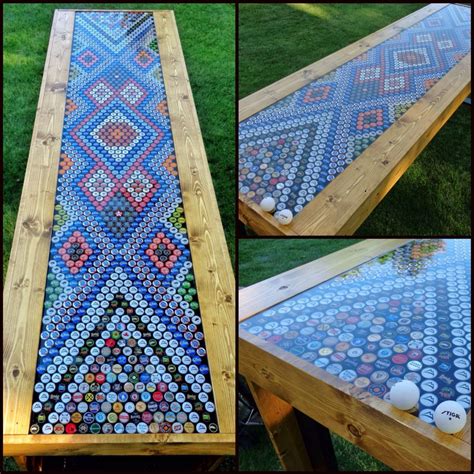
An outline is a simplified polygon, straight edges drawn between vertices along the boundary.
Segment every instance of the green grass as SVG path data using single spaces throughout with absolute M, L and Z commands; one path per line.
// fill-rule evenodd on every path
M 234 170 L 235 83 L 235 7 L 229 4 L 49 4 L 7 4 L 3 6 L 4 42 L 4 211 L 3 221 L 4 225 L 3 259 L 5 273 L 9 256 L 27 160 L 54 9 L 58 8 L 147 9 L 170 9 L 174 10 L 205 146 L 228 245 L 233 259 L 234 251 L 234 215 L 235 211 Z
M 362 239 L 302 239 L 239 239 L 239 287 L 245 287 L 309 262 L 358 242 Z
M 324 57 L 420 8 L 426 4 L 385 4 L 364 3 L 360 4 L 239 4 L 239 98 L 244 97 Z M 443 235 L 470 235 L 471 193 L 471 119 L 469 106 L 461 106 L 376 209 L 358 230 L 357 235 L 364 236 L 372 235 L 385 236 L 414 235 L 420 236 Z
M 2 464 L 4 473 L 5 472 L 19 471 L 18 467 L 16 463 L 13 458 L 9 457 L 5 457 L 4 456 Z
M 264 471 L 279 471 L 283 470 L 274 450 L 265 428 L 261 426 L 254 426 L 245 428 L 245 434 L 239 432 L 239 442 L 238 446 L 239 452 L 239 471 Z
M 239 467 L 240 471 L 281 471 L 283 470 L 264 427 L 259 427 L 255 426 L 247 429 L 251 432 L 250 439 L 243 448 L 239 440 Z M 339 471 L 350 471 L 354 472 L 371 471 L 392 471 L 387 466 L 367 454 L 357 447 L 346 441 L 339 436 L 331 433 L 332 441 L 337 459 Z
M 360 239 L 240 239 L 238 248 L 239 262 L 239 287 L 244 287 L 291 269 L 346 247 L 360 241 Z M 282 470 L 264 427 L 247 427 L 244 436 L 239 436 L 239 466 L 241 471 L 267 471 Z M 387 471 L 389 468 L 354 445 L 346 441 L 337 435 L 331 433 L 334 448 L 340 471 Z

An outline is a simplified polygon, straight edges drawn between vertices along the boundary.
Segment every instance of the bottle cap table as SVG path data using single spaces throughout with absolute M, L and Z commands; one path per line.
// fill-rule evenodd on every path
M 239 219 L 260 235 L 352 235 L 396 183 L 416 158 L 470 93 L 470 7 L 450 4 L 431 4 L 360 40 L 250 95 L 239 101 Z M 274 217 L 260 208 L 259 203 L 265 197 L 274 197 L 277 211 L 286 208 L 292 211 L 294 218 L 290 225 L 280 225 Z
M 241 290 L 239 296 L 239 372 L 247 379 L 281 460 L 288 470 L 311 468 L 301 447 L 300 436 L 292 411 L 293 407 L 397 470 L 470 470 L 470 242 L 455 239 L 415 241 L 403 239 L 365 241 Z M 445 399 L 458 400 L 468 412 L 468 423 L 462 431 L 454 436 L 443 434 L 433 425 L 433 410 Z M 389 402 L 389 387 L 404 377 L 419 385 L 421 396 L 417 416 L 396 409 Z M 286 438 L 282 434 L 289 431 L 294 433 Z
M 46 455 L 235 454 L 234 281 L 173 11 L 141 11 L 55 10 L 53 24 L 4 295 L 4 455 Z

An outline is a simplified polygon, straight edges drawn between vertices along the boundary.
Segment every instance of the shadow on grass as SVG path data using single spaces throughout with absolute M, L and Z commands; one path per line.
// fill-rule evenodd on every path
M 246 96 L 358 40 L 396 20 L 420 8 L 426 4 L 379 4 L 375 3 L 349 4 L 292 4 L 239 4 L 239 99 Z
M 281 471 L 283 470 L 266 431 L 263 426 L 254 426 L 246 428 L 239 433 L 239 469 L 242 471 Z M 339 471 L 347 471 L 360 472 L 373 471 L 377 472 L 386 471 L 392 471 L 392 469 L 366 453 L 364 451 L 331 432 L 332 441 L 337 460 Z
M 470 110 L 463 105 L 451 118 L 387 195 L 356 233 L 357 236 L 389 235 L 409 235 L 423 237 L 437 235 L 469 235 L 471 230 L 471 160 L 470 123 L 471 119 Z

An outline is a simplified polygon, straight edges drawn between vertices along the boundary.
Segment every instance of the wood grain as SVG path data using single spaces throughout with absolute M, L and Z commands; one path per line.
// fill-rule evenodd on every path
M 74 19 L 74 12 L 55 11 L 54 17 L 29 154 L 4 291 L 4 312 L 3 316 L 4 340 L 4 356 L 3 429 L 6 434 L 28 434 L 39 338 L 51 235 L 65 101 Z
M 219 426 L 221 433 L 235 433 L 235 283 L 206 156 L 197 115 L 174 16 L 173 11 L 156 11 L 154 15 L 172 130 L 187 226 L 206 343 Z
M 292 230 L 299 235 L 352 235 L 396 183 L 423 150 L 471 92 L 471 54 L 469 53 L 401 117 L 375 141 L 334 180 L 330 183 L 297 215 L 292 224 Z
M 239 372 L 250 381 L 271 392 L 294 407 L 396 470 L 469 471 L 471 458 L 470 444 L 450 435 L 445 434 L 414 416 L 395 408 L 390 404 L 369 394 L 280 348 L 245 331 L 239 330 Z
M 28 460 L 27 456 L 21 455 L 20 456 L 16 456 L 15 455 L 14 460 L 17 465 L 19 471 L 28 471 Z
M 244 120 L 308 84 L 320 78 L 350 60 L 408 28 L 430 15 L 449 5 L 445 3 L 431 4 L 399 20 L 326 57 L 278 81 L 244 98 L 239 101 L 239 122 Z
M 467 443 L 471 444 L 471 423 L 472 419 L 471 416 L 472 410 L 471 410 L 467 413 L 467 417 L 466 424 L 462 430 L 458 433 L 454 434 L 453 436 L 462 440 Z
M 312 471 L 310 459 L 305 447 L 303 438 L 300 432 L 297 420 L 295 414 L 291 405 L 277 397 L 270 392 L 262 388 L 253 382 L 248 381 L 248 385 L 259 411 L 275 451 L 283 468 L 292 471 Z
M 76 456 L 99 455 L 121 456 L 136 455 L 186 455 L 190 454 L 215 455 L 225 455 L 232 454 L 235 449 L 235 436 L 231 434 L 148 434 L 120 435 L 116 434 L 106 435 L 102 434 L 98 435 L 81 434 L 77 435 L 3 435 L 3 442 L 4 456 L 26 455 L 31 456 L 39 455 L 56 456 L 72 455 Z
M 238 213 L 239 220 L 259 235 L 284 236 L 298 235 L 287 225 L 280 225 L 271 214 L 262 210 L 259 205 L 239 192 Z
M 368 239 L 323 257 L 240 290 L 239 295 L 239 318 L 240 322 L 266 309 L 327 280 L 352 268 L 409 242 L 411 239 Z M 261 241 L 263 247 L 266 241 Z

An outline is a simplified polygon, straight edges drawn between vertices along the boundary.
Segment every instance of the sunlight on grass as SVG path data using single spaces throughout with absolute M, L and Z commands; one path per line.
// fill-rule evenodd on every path
M 311 4 L 291 3 L 287 3 L 286 5 L 297 10 L 320 18 L 327 19 L 330 17 L 327 10 L 323 7 L 322 7 L 317 4 Z
M 359 242 L 359 239 L 267 239 L 263 242 L 259 239 L 243 239 L 239 241 L 239 286 L 248 286 L 262 280 L 304 264 L 323 256 Z
M 10 52 L 4 52 L 3 58 L 4 66 L 11 66 L 26 65 L 30 65 L 35 63 L 35 58 L 34 58 L 30 56 L 29 57 L 22 54 L 17 54 Z

